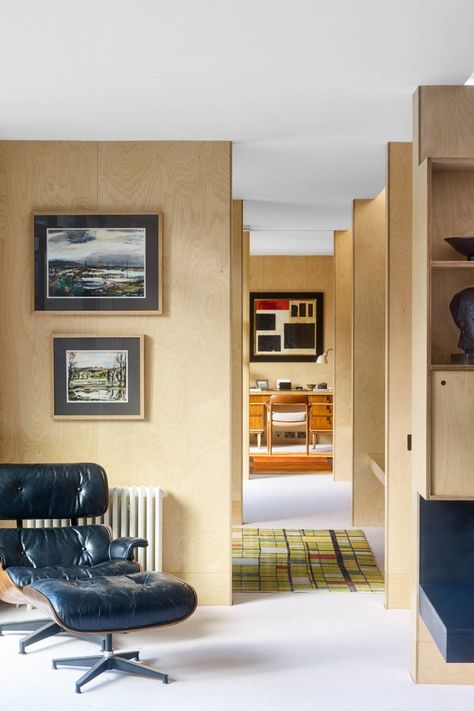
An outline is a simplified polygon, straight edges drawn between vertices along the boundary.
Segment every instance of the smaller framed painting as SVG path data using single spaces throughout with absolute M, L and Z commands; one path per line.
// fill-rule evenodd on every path
M 144 336 L 121 337 L 62 336 L 53 336 L 53 419 L 144 419 Z
M 256 380 L 256 387 L 260 389 L 261 390 L 269 390 L 269 383 L 267 379 L 263 379 L 259 380 Z
M 323 292 L 251 292 L 250 297 L 250 361 L 269 362 L 315 362 L 318 356 L 324 352 L 323 334 L 324 296 Z
M 161 267 L 162 261 L 161 214 L 33 214 L 34 245 L 34 311 L 39 312 L 66 312 L 70 314 L 107 313 L 161 315 L 162 311 L 162 282 Z

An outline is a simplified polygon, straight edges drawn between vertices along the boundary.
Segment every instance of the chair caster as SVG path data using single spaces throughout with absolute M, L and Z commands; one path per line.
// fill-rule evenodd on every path
M 170 683 L 169 682 L 168 675 L 165 675 L 163 679 L 163 683 L 166 684 Z
M 81 692 L 80 686 L 79 688 L 76 684 L 75 691 L 76 693 L 80 694 Z
M 54 661 L 52 661 L 52 669 L 56 670 L 57 668 L 56 662 Z
M 25 655 L 26 653 L 25 648 L 21 646 L 20 645 L 19 654 L 21 655 Z

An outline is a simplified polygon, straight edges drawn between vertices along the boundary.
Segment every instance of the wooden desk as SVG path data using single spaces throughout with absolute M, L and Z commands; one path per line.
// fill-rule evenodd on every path
M 307 396 L 309 405 L 310 431 L 313 449 L 316 446 L 317 433 L 325 433 L 332 434 L 333 430 L 333 401 L 334 391 L 324 391 L 294 390 L 290 391 L 268 390 L 269 391 L 250 392 L 249 399 L 249 432 L 257 435 L 258 448 L 261 448 L 261 437 L 266 428 L 267 408 L 267 404 L 271 395 L 287 392 L 291 392 L 301 394 Z M 334 452 L 324 452 L 319 455 L 323 457 L 332 457 Z

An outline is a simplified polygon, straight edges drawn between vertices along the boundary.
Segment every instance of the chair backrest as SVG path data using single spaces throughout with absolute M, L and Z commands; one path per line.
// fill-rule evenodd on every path
M 303 404 L 307 405 L 308 399 L 306 395 L 299 394 L 295 393 L 288 393 L 286 394 L 283 393 L 271 395 L 269 400 L 270 404 Z
M 32 567 L 94 565 L 107 559 L 110 533 L 106 526 L 95 525 L 37 528 L 21 528 L 22 521 L 32 519 L 65 519 L 75 523 L 77 518 L 101 516 L 108 508 L 108 484 L 105 470 L 97 464 L 87 463 L 69 464 L 0 464 L 0 520 L 17 519 L 17 528 L 0 528 L 0 563 L 6 568 L 11 566 Z
M 0 563 L 5 568 L 20 566 L 24 567 L 43 568 L 50 566 L 70 567 L 95 565 L 108 559 L 108 552 L 111 539 L 110 532 L 107 526 L 91 524 L 87 525 L 50 528 L 0 528 Z
M 108 484 L 106 474 L 103 468 L 96 464 L 88 463 L 76 463 L 72 464 L 0 464 L 0 520 L 55 519 L 71 519 L 100 516 L 108 509 Z
M 307 411 L 308 401 L 307 396 L 299 394 L 290 393 L 286 394 L 277 394 L 270 396 L 269 403 L 269 413 L 277 412 L 284 413 L 306 413 Z

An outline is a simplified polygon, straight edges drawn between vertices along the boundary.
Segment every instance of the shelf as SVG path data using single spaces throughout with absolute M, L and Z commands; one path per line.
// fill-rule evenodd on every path
M 474 268 L 474 261 L 462 260 L 434 260 L 430 262 L 433 269 L 465 269 Z
M 474 370 L 474 364 L 472 365 L 466 364 L 462 364 L 458 365 L 449 363 L 451 364 L 436 364 L 430 366 L 431 371 L 469 371 Z

